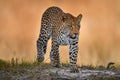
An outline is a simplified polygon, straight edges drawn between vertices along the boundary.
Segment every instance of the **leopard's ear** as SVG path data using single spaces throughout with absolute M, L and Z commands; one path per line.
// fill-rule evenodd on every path
M 77 17 L 79 24 L 82 18 L 82 14 L 79 14 Z

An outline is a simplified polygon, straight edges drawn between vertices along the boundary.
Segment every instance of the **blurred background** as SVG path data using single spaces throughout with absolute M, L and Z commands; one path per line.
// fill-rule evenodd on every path
M 83 16 L 81 23 L 81 27 L 79 41 L 78 65 L 105 65 L 109 62 L 114 62 L 120 64 L 120 13 L 120 0 L 0 0 L 0 59 L 7 60 L 11 60 L 11 58 L 18 58 L 19 60 L 23 59 L 28 61 L 32 61 L 36 60 L 36 53 L 37 55 L 36 48 L 36 41 L 38 37 L 40 29 L 41 18 L 43 13 L 48 7 L 53 6 L 57 6 L 61 8 L 64 12 L 70 13 L 75 16 L 76 16 L 81 13 Z M 67 46 L 64 46 L 60 47 L 60 53 L 61 61 L 67 63 L 69 62 L 69 47 Z M 48 44 L 45 62 L 49 62 L 49 55 L 51 47 L 51 39 Z

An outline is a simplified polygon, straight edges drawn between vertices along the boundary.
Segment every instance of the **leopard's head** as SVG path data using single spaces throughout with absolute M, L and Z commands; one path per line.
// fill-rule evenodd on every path
M 80 29 L 80 23 L 82 18 L 82 14 L 80 14 L 76 17 L 75 17 L 68 13 L 65 13 L 62 17 L 63 26 L 64 28 L 64 32 L 66 30 L 68 33 L 69 31 L 68 35 L 71 39 L 75 39 L 78 38 L 79 33 Z

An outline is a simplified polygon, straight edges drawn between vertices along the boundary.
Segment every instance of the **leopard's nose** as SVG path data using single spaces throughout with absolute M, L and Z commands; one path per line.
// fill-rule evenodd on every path
M 70 35 L 70 38 L 75 39 L 77 37 L 78 33 L 73 33 L 75 34 Z

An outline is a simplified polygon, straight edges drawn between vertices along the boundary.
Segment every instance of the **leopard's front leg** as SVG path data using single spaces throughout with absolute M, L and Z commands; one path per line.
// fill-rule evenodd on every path
M 52 41 L 52 48 L 50 53 L 51 65 L 54 67 L 60 67 L 60 63 L 59 54 L 59 45 L 56 43 L 58 42 Z
M 73 72 L 79 72 L 76 64 L 77 63 L 77 59 L 78 49 L 78 42 L 74 43 L 70 45 L 70 50 L 69 54 L 70 62 L 71 72 L 75 73 Z

